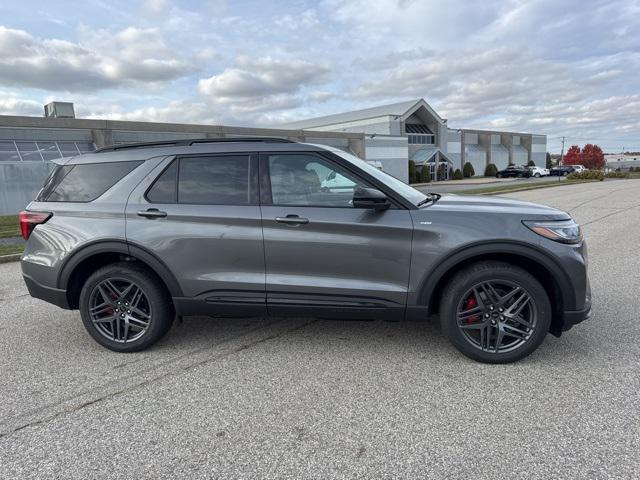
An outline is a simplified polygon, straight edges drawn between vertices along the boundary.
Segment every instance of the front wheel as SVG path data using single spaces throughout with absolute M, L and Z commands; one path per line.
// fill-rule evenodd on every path
M 142 350 L 152 345 L 165 335 L 171 326 L 175 315 L 171 297 L 159 280 L 145 270 L 131 263 L 124 262 L 106 266 L 94 272 L 85 283 L 80 293 L 80 311 L 85 328 L 95 341 L 109 349 L 120 352 L 132 352 Z
M 541 176 L 541 174 L 539 173 L 535 173 L 535 175 L 533 175 L 537 178 L 540 178 Z
M 456 274 L 445 288 L 440 307 L 440 313 L 443 331 L 455 347 L 465 355 L 480 362 L 489 363 L 509 363 L 522 359 L 531 353 L 541 344 L 549 330 L 551 319 L 551 306 L 546 292 L 540 283 L 533 276 L 523 269 L 508 263 L 500 262 L 479 262 Z

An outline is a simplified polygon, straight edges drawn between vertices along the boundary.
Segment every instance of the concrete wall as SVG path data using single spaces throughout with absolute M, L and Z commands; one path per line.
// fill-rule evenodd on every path
M 408 141 L 407 137 L 399 136 L 376 136 L 372 138 L 368 137 L 365 138 L 365 147 L 366 151 L 365 156 L 367 160 L 380 161 L 385 172 L 405 182 L 408 182 Z
M 451 161 L 454 169 L 458 168 L 462 169 L 462 133 L 456 130 L 448 129 L 447 134 L 446 142 L 443 142 L 442 150 Z
M 0 163 L 0 215 L 15 214 L 22 210 L 33 200 L 40 189 L 53 164 L 49 162 L 17 162 L 15 163 Z

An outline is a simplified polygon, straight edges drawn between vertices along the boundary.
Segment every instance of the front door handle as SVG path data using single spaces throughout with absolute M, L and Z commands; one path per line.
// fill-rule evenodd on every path
M 167 216 L 167 213 L 154 208 L 150 208 L 150 209 L 138 211 L 137 214 L 139 216 L 148 218 L 152 219 L 157 218 L 163 218 Z
M 301 225 L 309 223 L 309 220 L 306 218 L 300 217 L 297 215 L 288 215 L 285 217 L 276 217 L 275 220 L 276 222 L 294 226 Z

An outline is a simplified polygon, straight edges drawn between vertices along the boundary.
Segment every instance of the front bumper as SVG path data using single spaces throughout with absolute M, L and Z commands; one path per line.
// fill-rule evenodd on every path
M 66 290 L 58 289 L 41 285 L 28 275 L 23 274 L 23 278 L 28 289 L 29 293 L 32 297 L 40 299 L 52 304 L 65 309 L 70 309 L 68 302 Z
M 592 309 L 590 303 L 587 308 L 579 311 L 564 311 L 564 320 L 562 330 L 566 331 L 570 329 L 575 325 L 591 317 L 592 313 Z

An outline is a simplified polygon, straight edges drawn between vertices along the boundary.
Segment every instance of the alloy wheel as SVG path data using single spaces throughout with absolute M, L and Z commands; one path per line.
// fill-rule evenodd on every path
M 532 297 L 524 288 L 513 282 L 505 280 L 489 280 L 476 284 L 465 293 L 459 303 L 456 312 L 457 325 L 466 341 L 475 347 L 483 351 L 493 353 L 505 353 L 516 349 L 527 343 L 532 336 L 537 326 L 537 311 L 535 303 Z
M 122 278 L 110 278 L 100 282 L 92 291 L 89 300 L 89 315 L 97 331 L 107 339 L 120 343 L 130 343 L 142 337 L 150 327 L 152 316 L 151 306 L 147 296 L 140 286 L 129 280 Z

